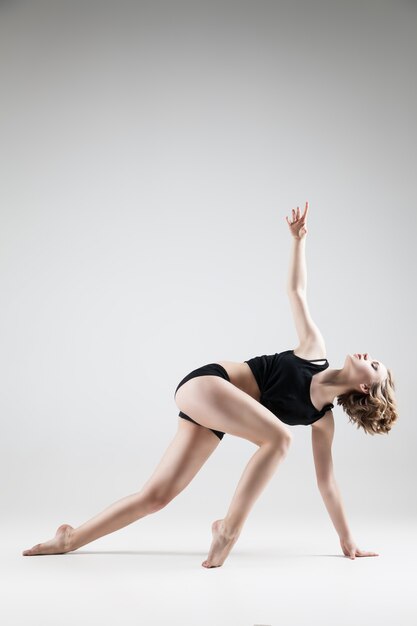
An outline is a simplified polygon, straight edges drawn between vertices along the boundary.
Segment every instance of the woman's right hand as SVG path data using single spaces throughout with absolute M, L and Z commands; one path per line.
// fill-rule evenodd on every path
M 296 211 L 292 208 L 292 220 L 291 223 L 286 215 L 287 222 L 291 233 L 294 238 L 299 240 L 303 239 L 307 232 L 306 223 L 308 211 L 308 201 L 306 201 L 304 213 L 300 217 L 300 210 L 298 206 Z

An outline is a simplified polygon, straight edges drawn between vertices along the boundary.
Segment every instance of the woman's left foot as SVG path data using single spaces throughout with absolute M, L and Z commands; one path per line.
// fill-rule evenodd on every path
M 223 564 L 240 534 L 228 535 L 225 528 L 224 519 L 213 521 L 212 528 L 212 532 L 213 538 L 207 559 L 203 561 L 202 566 L 207 568 L 218 567 Z
M 62 524 L 57 530 L 54 538 L 44 543 L 37 544 L 30 549 L 22 551 L 22 555 L 29 556 L 47 554 L 62 554 L 71 551 L 71 539 L 74 529 L 73 527 L 67 524 Z

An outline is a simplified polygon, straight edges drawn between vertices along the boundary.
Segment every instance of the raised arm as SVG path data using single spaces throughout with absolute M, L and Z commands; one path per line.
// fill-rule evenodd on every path
M 301 348 L 305 351 L 312 351 L 315 355 L 326 354 L 325 342 L 319 329 L 311 317 L 308 305 L 306 292 L 307 282 L 307 276 L 305 254 L 305 244 L 307 231 L 306 222 L 308 211 L 308 202 L 306 202 L 304 213 L 300 216 L 300 210 L 298 206 L 296 211 L 292 209 L 292 220 L 286 218 L 292 237 L 292 244 L 288 277 L 287 290 L 295 325 Z
M 298 206 L 296 211 L 292 208 L 292 218 L 290 221 L 286 215 L 286 219 L 292 236 L 292 245 L 290 262 L 287 286 L 287 291 L 293 291 L 306 292 L 307 275 L 306 271 L 305 250 L 305 244 L 307 231 L 306 224 L 308 209 L 308 202 L 306 202 L 304 213 L 300 216 L 300 210 Z

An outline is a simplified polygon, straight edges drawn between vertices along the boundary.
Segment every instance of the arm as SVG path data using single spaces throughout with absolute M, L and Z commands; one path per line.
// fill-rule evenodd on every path
M 287 284 L 287 292 L 299 292 L 306 293 L 307 281 L 307 276 L 305 252 L 305 238 L 299 239 L 294 237 L 292 239 L 288 277 Z
M 305 244 L 307 231 L 306 227 L 306 223 L 308 211 L 308 202 L 306 202 L 304 213 L 301 217 L 299 207 L 297 207 L 297 212 L 292 208 L 292 220 L 290 221 L 286 218 L 292 237 L 292 246 L 289 271 L 287 286 L 287 292 L 297 291 L 306 292 L 307 275 L 306 271 L 305 250 Z
M 334 420 L 332 411 L 328 410 L 323 417 L 312 425 L 312 440 L 314 461 L 318 488 L 330 517 L 339 536 L 341 546 L 345 555 L 353 559 L 357 556 L 378 556 L 373 552 L 366 552 L 359 549 L 356 545 L 349 527 L 346 516 L 339 489 L 334 476 L 331 449 L 334 433 Z
M 350 538 L 351 534 L 346 517 L 339 490 L 334 475 L 331 448 L 334 435 L 334 420 L 332 411 L 328 410 L 325 415 L 312 426 L 312 438 L 313 454 L 318 488 L 323 499 L 325 505 L 340 539 Z
M 321 353 L 325 355 L 326 351 L 325 344 L 322 334 L 310 315 L 306 294 L 307 278 L 305 254 L 305 250 L 306 230 L 305 226 L 308 207 L 308 203 L 306 203 L 305 211 L 302 217 L 299 217 L 299 209 L 296 214 L 293 209 L 293 219 L 291 223 L 287 220 L 292 237 L 292 245 L 288 278 L 287 287 L 287 291 L 299 341 L 303 352 L 310 352 L 315 356 Z
M 340 540 L 350 539 L 352 538 L 352 534 L 349 528 L 339 489 L 333 476 L 332 485 L 318 487 L 326 508 L 335 528 L 335 529 L 339 536 Z

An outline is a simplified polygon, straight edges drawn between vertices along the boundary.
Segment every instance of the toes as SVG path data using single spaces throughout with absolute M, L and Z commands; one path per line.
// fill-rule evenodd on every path
M 202 563 L 202 565 L 203 567 L 208 568 L 214 568 L 222 566 L 220 565 L 222 564 L 215 565 L 210 562 L 210 561 L 207 560 Z
M 36 545 L 30 549 L 24 551 L 23 554 L 24 555 L 31 555 L 29 556 L 35 555 L 40 551 L 41 545 L 42 544 L 38 544 Z

